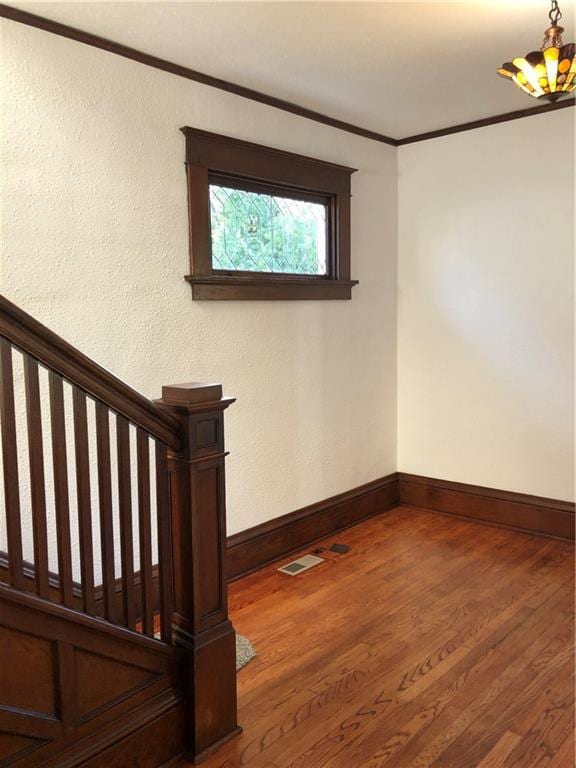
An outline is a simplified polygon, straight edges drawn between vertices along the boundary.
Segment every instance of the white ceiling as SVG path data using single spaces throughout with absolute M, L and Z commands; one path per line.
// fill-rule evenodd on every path
M 477 2 L 123 2 L 12 2 L 17 7 L 116 41 L 177 63 L 272 95 L 351 123 L 396 138 L 400 138 L 539 104 L 496 75 L 496 67 L 513 57 L 538 48 L 548 21 L 549 2 L 491 1 Z M 574 39 L 574 4 L 565 1 L 563 25 L 567 28 L 566 43 Z

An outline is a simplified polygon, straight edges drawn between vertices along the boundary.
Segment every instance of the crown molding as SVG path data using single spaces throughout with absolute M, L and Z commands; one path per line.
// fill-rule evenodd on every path
M 193 81 L 260 103 L 375 141 L 396 146 L 396 140 L 384 135 L 323 114 L 290 102 L 235 83 L 206 74 L 98 36 L 4 4 L 0 4 L 0 16 L 19 23 L 29 26 L 91 46 L 175 75 Z
M 537 114 L 545 113 L 575 106 L 576 102 L 576 98 L 571 98 L 551 104 L 550 103 L 520 110 L 513 111 L 506 113 L 461 124 L 403 138 L 397 140 L 395 145 L 400 146 L 428 140 L 448 135 L 467 131 L 531 116 Z
M 0 3 L 0 17 L 29 26 L 106 51 L 177 76 L 215 88 L 361 137 L 396 147 L 496 124 L 569 107 L 573 107 L 576 103 L 575 98 L 550 104 L 542 105 L 506 113 L 429 132 L 397 139 L 329 116 L 293 103 L 229 81 L 206 74 L 113 41 L 11 6 Z

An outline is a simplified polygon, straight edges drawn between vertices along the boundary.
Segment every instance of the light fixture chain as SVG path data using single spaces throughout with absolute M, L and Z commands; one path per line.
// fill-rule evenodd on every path
M 562 15 L 557 0 L 552 0 L 551 5 L 551 9 L 549 13 L 549 17 L 550 21 L 553 26 L 558 26 L 560 19 L 561 21 Z

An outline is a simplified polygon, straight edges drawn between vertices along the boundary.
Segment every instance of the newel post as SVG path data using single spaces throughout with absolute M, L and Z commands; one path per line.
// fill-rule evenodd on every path
M 169 408 L 182 422 L 182 443 L 180 451 L 169 451 L 174 569 L 175 607 L 173 622 L 173 640 L 183 651 L 182 679 L 185 698 L 185 748 L 188 758 L 196 759 L 239 731 L 237 720 L 235 634 L 227 613 L 227 587 L 225 567 L 226 526 L 225 513 L 225 460 L 223 412 L 235 399 L 222 397 L 222 386 L 191 383 L 163 387 L 161 404 Z

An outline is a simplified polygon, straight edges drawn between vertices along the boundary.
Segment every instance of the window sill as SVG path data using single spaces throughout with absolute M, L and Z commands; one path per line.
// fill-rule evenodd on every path
M 186 280 L 191 284 L 193 300 L 351 300 L 352 287 L 359 281 L 351 280 L 338 280 L 301 277 L 273 276 L 264 277 L 219 275 L 187 275 Z

